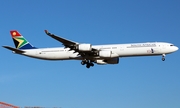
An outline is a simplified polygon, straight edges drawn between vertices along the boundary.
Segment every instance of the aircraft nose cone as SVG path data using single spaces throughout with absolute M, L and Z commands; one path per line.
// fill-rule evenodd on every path
M 175 47 L 175 51 L 177 51 L 179 49 L 176 45 Z
M 177 46 L 173 46 L 173 52 L 177 51 L 179 48 Z

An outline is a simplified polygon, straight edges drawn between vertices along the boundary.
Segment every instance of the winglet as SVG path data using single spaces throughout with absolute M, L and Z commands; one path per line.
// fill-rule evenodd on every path
M 50 36 L 54 34 L 49 33 L 48 30 L 44 30 L 46 34 Z
M 48 34 L 48 30 L 44 30 L 46 34 Z

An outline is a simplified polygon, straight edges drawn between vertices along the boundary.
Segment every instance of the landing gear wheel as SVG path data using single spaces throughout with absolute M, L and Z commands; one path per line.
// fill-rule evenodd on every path
M 93 67 L 94 66 L 93 61 L 88 60 L 84 59 L 86 60 L 82 60 L 81 63 L 83 65 L 87 64 L 86 65 L 86 68 L 90 68 L 92 66 Z
M 88 64 L 87 63 L 86 68 L 90 68 L 90 64 Z
M 162 61 L 165 61 L 165 58 L 162 58 Z
M 163 54 L 162 55 L 162 61 L 165 61 L 165 56 L 167 55 Z
M 95 65 L 93 63 L 89 63 L 91 64 L 89 65 L 93 67 Z
M 87 63 L 85 61 L 81 61 L 81 64 L 84 65 Z

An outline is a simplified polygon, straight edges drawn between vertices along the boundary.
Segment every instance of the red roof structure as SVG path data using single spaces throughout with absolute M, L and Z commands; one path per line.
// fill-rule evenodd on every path
M 16 106 L 3 102 L 0 102 L 0 108 L 21 108 Z

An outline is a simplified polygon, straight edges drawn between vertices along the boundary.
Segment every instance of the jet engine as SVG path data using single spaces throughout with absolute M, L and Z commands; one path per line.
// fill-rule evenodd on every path
M 111 64 L 118 64 L 119 62 L 119 58 L 113 58 L 109 59 L 97 60 L 94 62 L 100 65 Z
M 90 44 L 79 44 L 77 47 L 78 50 L 81 51 L 91 51 L 92 49 L 92 45 Z

